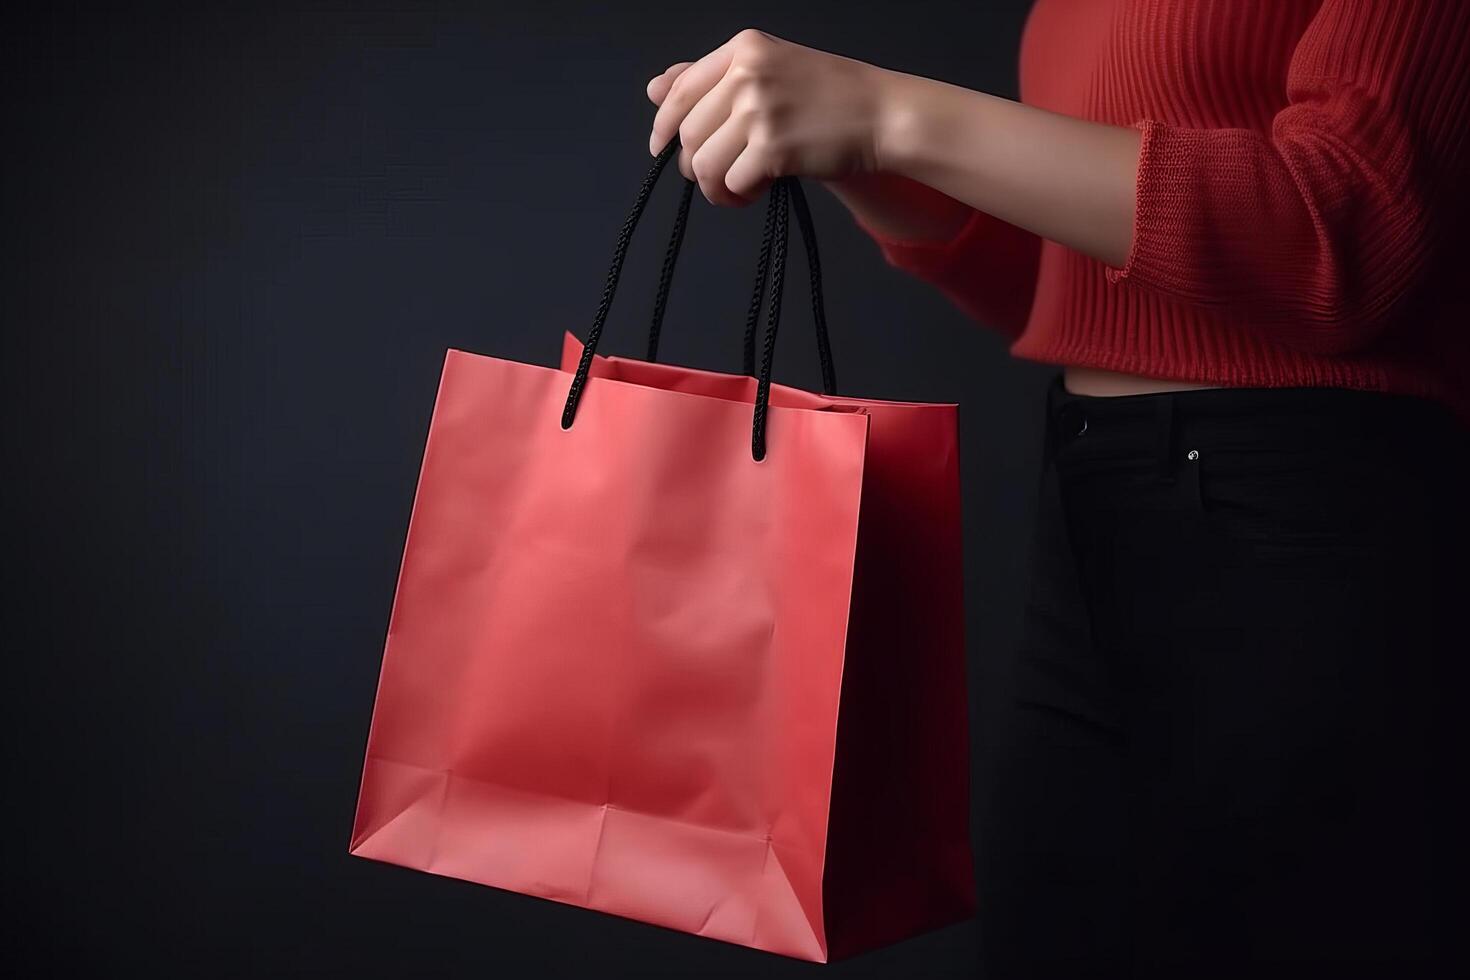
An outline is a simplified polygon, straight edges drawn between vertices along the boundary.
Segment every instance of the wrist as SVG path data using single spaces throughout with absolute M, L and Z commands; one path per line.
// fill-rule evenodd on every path
M 922 169 L 922 158 L 929 141 L 928 136 L 937 102 L 936 83 L 929 79 L 886 70 L 880 79 L 873 138 L 874 167 L 878 172 L 913 177 Z

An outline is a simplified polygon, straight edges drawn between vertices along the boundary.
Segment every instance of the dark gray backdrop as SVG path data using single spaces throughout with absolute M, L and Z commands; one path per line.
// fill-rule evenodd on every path
M 60 973 L 135 965 L 161 974 L 314 973 L 476 976 L 796 975 L 819 967 L 584 910 L 347 857 L 346 846 L 384 635 L 437 375 L 447 346 L 554 364 L 562 330 L 586 331 L 618 227 L 648 161 L 646 80 L 672 62 L 697 57 L 746 25 L 895 68 L 1014 96 L 1017 42 L 1027 2 L 997 3 L 737 3 L 231 6 L 207 10 L 47 10 L 5 26 L 4 341 L 7 728 L 6 954 Z M 1016 632 L 1047 368 L 1009 359 L 1000 338 L 885 264 L 834 199 L 812 184 L 841 390 L 852 395 L 960 402 L 969 641 L 976 781 L 990 759 L 992 706 Z M 759 209 L 716 210 L 698 198 L 664 336 L 665 360 L 738 371 L 740 329 L 758 233 Z M 637 353 L 676 186 L 667 178 L 636 241 L 607 337 L 608 352 Z M 969 922 L 827 970 L 840 976 L 969 975 L 981 937 Z M 814 388 L 818 382 L 797 252 L 777 379 Z

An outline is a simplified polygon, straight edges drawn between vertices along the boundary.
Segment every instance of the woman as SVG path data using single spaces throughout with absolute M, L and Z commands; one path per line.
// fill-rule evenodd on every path
M 1465 544 L 1463 461 L 1470 417 L 1470 323 L 1451 253 L 1463 241 L 1470 126 L 1470 5 L 1455 1 L 1039 0 L 1023 32 L 1020 103 L 864 64 L 751 30 L 652 79 L 652 153 L 680 134 L 679 168 L 716 205 L 744 205 L 788 173 L 823 180 L 895 266 L 932 283 L 978 321 L 1008 333 L 1014 355 L 1063 367 L 1047 399 L 1047 443 L 1025 630 L 1007 736 L 981 800 L 981 943 L 988 976 L 1257 975 L 1274 963 L 1317 974 L 1448 963 L 1452 931 L 1465 920 L 1458 889 L 1464 640 L 1449 633 L 1452 589 Z

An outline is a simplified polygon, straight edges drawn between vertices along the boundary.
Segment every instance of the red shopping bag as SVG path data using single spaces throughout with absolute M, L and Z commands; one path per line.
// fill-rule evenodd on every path
M 585 348 L 567 335 L 562 371 L 454 350 L 446 354 L 395 594 L 350 847 L 352 853 L 809 960 L 826 961 L 960 920 L 973 913 L 955 407 L 835 397 L 818 288 L 813 293 L 827 393 L 819 395 L 769 381 L 784 273 L 786 204 L 795 199 L 819 286 L 810 222 L 794 180 L 774 184 L 758 289 L 770 279 L 769 321 L 759 377 L 704 371 L 595 354 L 629 238 L 674 143 L 659 156 L 620 235 L 613 269 Z M 657 306 L 652 352 L 692 186 L 687 184 Z

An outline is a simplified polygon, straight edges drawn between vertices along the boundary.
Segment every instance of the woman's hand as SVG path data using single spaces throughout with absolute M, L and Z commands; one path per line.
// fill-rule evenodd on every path
M 895 176 L 923 184 L 949 198 L 1121 268 L 1131 248 L 1141 131 L 1137 128 L 1090 122 L 920 76 L 899 73 L 789 42 L 755 30 L 745 30 L 696 62 L 677 64 L 648 84 L 648 97 L 659 106 L 650 139 L 650 153 L 657 154 L 677 132 L 682 144 L 677 166 L 716 205 L 741 205 L 759 197 L 774 178 L 791 175 L 820 179 L 880 227 L 954 228 L 963 212 L 947 204 L 932 218 L 905 218 L 893 205 Z
M 677 63 L 648 83 L 648 96 L 658 107 L 650 139 L 650 153 L 656 155 L 677 132 L 682 144 L 677 163 L 685 178 L 696 180 L 703 195 L 714 205 L 742 205 L 760 197 L 772 179 L 790 174 L 834 181 L 878 172 L 879 138 L 894 73 L 854 60 L 803 46 L 748 28 L 695 62 Z

